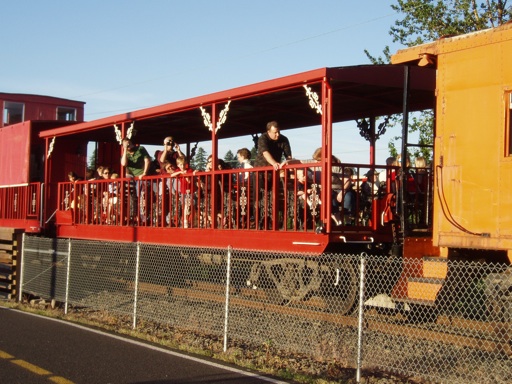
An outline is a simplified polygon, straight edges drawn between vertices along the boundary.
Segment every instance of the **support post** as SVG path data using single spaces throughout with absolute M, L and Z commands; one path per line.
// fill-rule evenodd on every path
M 68 239 L 68 253 L 67 258 L 66 275 L 65 304 L 64 314 L 67 315 L 68 311 L 69 290 L 70 278 L 70 274 L 71 254 L 71 248 L 72 248 L 71 244 L 71 239 Z
M 231 259 L 232 247 L 228 245 L 227 258 L 226 281 L 226 287 L 225 310 L 224 333 L 224 338 L 223 351 L 226 352 L 227 350 L 228 328 L 229 308 L 229 296 L 231 265 Z
M 362 252 L 360 259 L 360 271 L 359 304 L 358 329 L 358 340 L 357 357 L 357 361 L 356 382 L 360 384 L 361 374 L 362 346 L 363 327 L 364 313 L 364 302 L 365 276 L 366 254 Z
M 133 321 L 132 328 L 135 329 L 136 327 L 137 314 L 138 292 L 139 275 L 140 255 L 140 242 L 137 242 L 136 251 L 136 267 L 135 274 L 134 295 L 134 300 L 133 317 Z

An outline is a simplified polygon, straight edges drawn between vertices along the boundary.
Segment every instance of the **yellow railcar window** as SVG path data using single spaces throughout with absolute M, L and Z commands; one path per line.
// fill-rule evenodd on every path
M 507 126 L 505 138 L 506 142 L 506 150 L 505 155 L 508 156 L 512 156 L 512 93 L 509 93 L 508 96 L 507 123 L 506 121 Z
M 505 96 L 507 101 L 506 114 L 506 118 L 505 141 L 505 151 L 504 155 L 507 157 L 512 157 L 512 92 L 508 92 Z

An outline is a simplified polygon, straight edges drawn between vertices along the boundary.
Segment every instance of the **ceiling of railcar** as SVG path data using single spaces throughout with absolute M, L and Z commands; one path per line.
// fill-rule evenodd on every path
M 263 83 L 258 89 L 257 85 L 242 87 L 208 96 L 183 101 L 75 125 L 62 130 L 49 131 L 42 136 L 65 135 L 72 135 L 77 138 L 89 141 L 107 142 L 116 140 L 113 125 L 123 121 L 130 121 L 135 117 L 136 141 L 143 144 L 160 144 L 165 136 L 172 135 L 179 143 L 209 141 L 212 135 L 204 124 L 200 106 L 204 106 L 207 112 L 211 115 L 211 102 L 217 103 L 218 114 L 224 108 L 228 100 L 231 100 L 226 120 L 217 133 L 220 139 L 260 133 L 264 131 L 267 121 L 277 120 L 283 130 L 321 124 L 321 115 L 311 108 L 303 84 L 308 84 L 320 97 L 321 93 L 321 80 L 323 76 L 329 78 L 333 94 L 332 100 L 333 122 L 347 121 L 365 117 L 385 115 L 402 112 L 403 97 L 404 71 L 402 66 L 368 66 L 326 68 L 293 76 L 293 83 L 287 84 L 285 78 Z M 427 68 L 411 67 L 410 82 L 409 111 L 434 107 L 435 71 Z M 303 75 L 303 82 L 297 82 L 299 76 Z M 311 73 L 318 77 L 313 80 Z M 252 87 L 258 90 L 251 92 Z

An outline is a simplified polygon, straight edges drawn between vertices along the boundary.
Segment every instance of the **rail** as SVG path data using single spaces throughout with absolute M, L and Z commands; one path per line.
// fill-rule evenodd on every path
M 11 220 L 16 220 L 39 219 L 41 212 L 41 205 L 40 201 L 41 197 L 41 183 L 31 183 L 27 184 L 10 186 L 4 186 L 0 187 L 0 219 Z
M 287 165 L 278 172 L 269 167 L 246 170 L 236 169 L 188 173 L 174 178 L 167 174 L 142 178 L 125 178 L 59 183 L 60 210 L 73 210 L 73 224 L 98 225 L 224 229 L 280 230 L 297 232 L 318 230 L 330 218 L 333 229 L 348 227 L 374 231 L 396 217 L 396 208 L 393 203 L 396 193 L 395 167 L 373 167 L 372 172 L 385 172 L 387 181 L 379 187 L 367 177 L 369 166 L 357 164 L 341 164 L 334 166 L 329 191 L 322 188 L 322 168 L 316 163 L 298 163 Z M 408 220 L 416 226 L 429 227 L 431 194 L 424 193 L 409 180 Z M 427 170 L 425 177 L 425 188 L 430 191 L 431 177 Z

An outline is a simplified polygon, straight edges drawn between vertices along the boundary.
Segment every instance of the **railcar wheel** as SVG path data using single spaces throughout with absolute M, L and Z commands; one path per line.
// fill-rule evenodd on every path
M 269 273 L 283 299 L 290 301 L 295 301 L 304 299 L 311 291 L 317 289 L 320 284 L 318 266 L 317 262 L 290 259 L 286 260 L 281 260 L 277 263 L 267 266 L 267 273 Z
M 344 315 L 350 312 L 356 304 L 358 296 L 358 278 L 353 264 L 350 260 L 344 259 L 339 260 L 327 263 L 328 268 L 326 269 L 322 283 L 321 294 L 328 311 Z
M 290 302 L 303 300 L 309 296 L 312 292 L 318 290 L 321 284 L 322 278 L 319 265 L 317 261 L 291 258 L 281 258 L 283 259 L 268 260 L 253 265 L 248 283 L 254 287 L 261 288 L 267 292 L 274 292 L 276 289 L 282 301 Z

